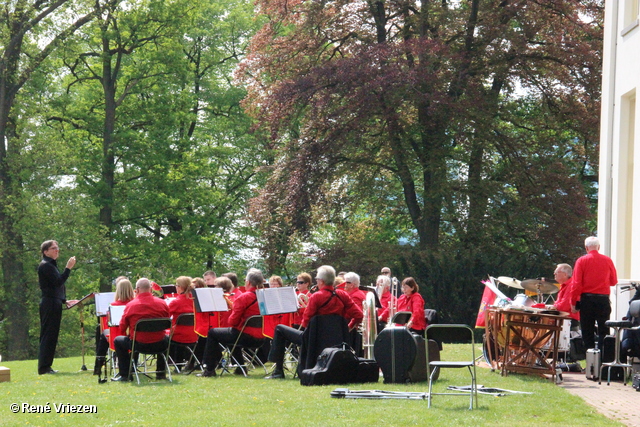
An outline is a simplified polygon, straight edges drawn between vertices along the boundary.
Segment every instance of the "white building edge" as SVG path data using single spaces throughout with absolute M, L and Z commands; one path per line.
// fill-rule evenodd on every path
M 636 134 L 636 125 L 640 120 L 636 106 L 637 92 L 640 88 L 640 0 L 606 0 L 605 11 L 601 119 L 599 175 L 598 232 L 601 243 L 601 252 L 610 256 L 614 261 L 620 282 L 629 281 L 640 282 L 640 148 L 635 150 Z M 612 319 L 619 319 L 626 315 L 630 293 L 623 293 L 619 284 L 611 293 L 612 307 Z

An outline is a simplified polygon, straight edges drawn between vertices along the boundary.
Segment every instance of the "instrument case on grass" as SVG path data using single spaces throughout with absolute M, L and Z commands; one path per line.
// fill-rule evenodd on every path
M 428 378 L 434 368 L 427 370 L 426 346 L 424 337 L 416 334 L 412 334 L 417 344 L 417 354 L 413 365 L 408 373 L 409 381 L 413 383 L 428 381 Z M 440 361 L 440 345 L 435 340 L 429 340 L 428 348 L 430 361 Z M 434 380 L 438 379 L 440 371 L 439 371 L 434 375 Z
M 300 374 L 300 384 L 302 385 L 348 384 L 356 381 L 357 371 L 359 362 L 352 349 L 344 342 L 341 346 L 325 348 L 318 357 L 316 365 L 310 369 L 304 369 Z
M 374 356 L 383 373 L 384 383 L 405 383 L 410 381 L 409 372 L 413 366 L 418 352 L 418 346 L 414 337 L 406 327 L 402 326 L 393 326 L 383 329 L 378 335 L 374 343 Z
M 357 369 L 356 378 L 354 382 L 359 383 L 378 382 L 379 378 L 379 367 L 376 361 L 372 359 L 367 359 L 358 357 L 358 364 Z
M 585 370 L 586 378 L 592 380 L 598 380 L 601 362 L 601 353 L 599 349 L 588 349 L 586 352 L 586 363 Z

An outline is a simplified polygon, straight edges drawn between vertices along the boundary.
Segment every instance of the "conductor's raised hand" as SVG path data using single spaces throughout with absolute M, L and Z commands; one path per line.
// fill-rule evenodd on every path
M 76 257 L 74 256 L 70 258 L 69 259 L 66 265 L 66 268 L 71 269 L 75 266 L 76 262 Z

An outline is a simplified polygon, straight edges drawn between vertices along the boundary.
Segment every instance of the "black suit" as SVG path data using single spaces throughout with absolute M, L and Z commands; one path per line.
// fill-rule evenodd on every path
M 70 273 L 70 269 L 66 268 L 61 275 L 58 269 L 56 260 L 46 256 L 44 256 L 38 268 L 38 272 L 39 284 L 42 292 L 42 296 L 39 309 L 40 315 L 40 344 L 38 360 L 38 373 L 43 374 L 51 370 L 58 339 L 61 321 L 63 304 L 66 302 L 66 292 L 65 283 Z

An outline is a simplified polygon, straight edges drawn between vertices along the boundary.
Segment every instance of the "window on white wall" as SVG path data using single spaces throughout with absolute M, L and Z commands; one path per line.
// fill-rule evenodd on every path
M 615 208 L 617 212 L 616 241 L 616 267 L 621 278 L 630 276 L 632 267 L 632 256 L 634 252 L 634 230 L 640 225 L 634 219 L 633 208 L 635 195 L 634 186 L 636 180 L 640 180 L 635 169 L 635 156 L 640 154 L 635 151 L 636 103 L 636 91 L 632 90 L 621 97 L 619 152 L 619 166 L 617 180 L 614 184 L 618 193 L 618 202 Z
M 632 29 L 638 26 L 639 22 L 640 4 L 640 0 L 624 0 L 624 8 L 623 12 L 624 16 L 623 23 L 623 35 L 630 31 Z

